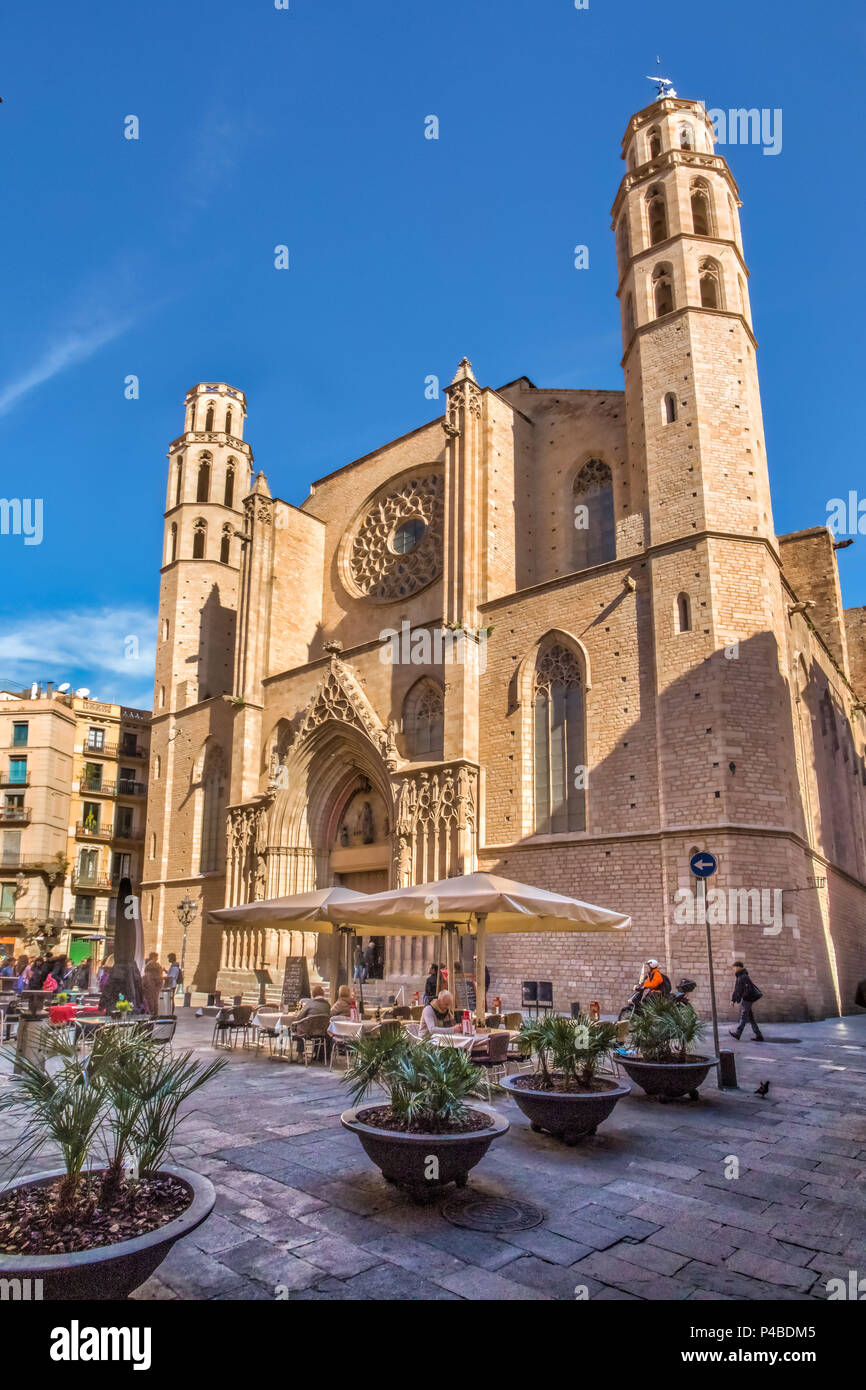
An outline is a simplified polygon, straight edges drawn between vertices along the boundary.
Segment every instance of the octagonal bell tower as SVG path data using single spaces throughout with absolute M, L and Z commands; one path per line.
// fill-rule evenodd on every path
M 161 579 L 154 707 L 155 715 L 181 709 L 233 690 L 235 620 L 244 518 L 243 500 L 249 491 L 252 474 L 252 451 L 243 438 L 246 413 L 244 393 L 224 383 L 199 383 L 186 393 L 184 432 L 170 445 Z
M 661 544 L 707 528 L 771 538 L 773 529 L 753 331 L 740 229 L 738 188 L 725 160 L 714 152 L 714 129 L 702 103 L 665 95 L 631 118 L 621 144 L 626 168 L 612 211 L 617 249 L 630 457 L 645 459 L 649 544 Z

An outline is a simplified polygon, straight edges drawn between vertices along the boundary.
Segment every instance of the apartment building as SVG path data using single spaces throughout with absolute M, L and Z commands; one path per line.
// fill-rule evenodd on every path
M 20 951 L 47 937 L 75 956 L 87 952 L 74 946 L 77 938 L 109 944 L 113 934 L 114 894 L 121 877 L 128 876 L 136 884 L 140 876 L 145 819 L 149 712 L 58 691 L 49 683 L 24 691 L 0 690 L 0 949 Z

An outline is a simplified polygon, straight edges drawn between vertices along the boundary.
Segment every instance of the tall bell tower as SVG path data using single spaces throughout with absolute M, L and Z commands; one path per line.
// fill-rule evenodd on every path
M 646 459 L 646 498 L 649 544 L 659 544 L 707 529 L 771 538 L 773 529 L 753 334 L 739 221 L 737 187 L 725 160 L 714 152 L 713 126 L 702 104 L 666 95 L 631 118 L 621 145 L 626 168 L 612 211 L 617 250 L 630 457 Z
M 754 709 L 781 709 L 781 644 L 785 612 L 777 542 L 774 534 L 753 329 L 740 228 L 738 189 L 725 160 L 714 151 L 714 130 L 702 104 L 665 93 L 630 119 L 621 145 L 626 167 L 612 210 L 618 264 L 629 463 L 633 495 L 644 510 L 647 578 L 652 616 L 660 793 L 665 824 L 713 824 L 747 818 L 776 824 L 785 795 L 774 752 L 784 735 L 773 714 L 755 720 Z
M 252 474 L 252 452 L 243 438 L 246 410 L 244 393 L 224 383 L 199 383 L 186 394 L 184 432 L 170 445 L 161 580 L 155 686 L 154 713 L 173 712 L 233 690 L 235 621 L 244 516 L 243 501 L 249 490 Z

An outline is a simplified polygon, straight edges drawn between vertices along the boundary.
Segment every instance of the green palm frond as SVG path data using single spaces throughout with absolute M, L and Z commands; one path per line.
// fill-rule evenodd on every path
M 677 1003 L 667 996 L 650 997 L 632 1017 L 629 1033 L 630 1044 L 644 1061 L 684 1061 L 694 1043 L 699 1042 L 705 1031 L 705 1024 L 699 1018 L 690 1004 Z
M 345 1076 L 353 1104 L 358 1105 L 377 1083 L 387 1091 L 393 1116 L 409 1128 L 432 1132 L 447 1128 L 465 1113 L 467 1099 L 480 1082 L 482 1072 L 461 1049 L 438 1047 L 427 1042 L 417 1043 L 405 1036 L 371 1036 L 360 1038 L 349 1047 L 349 1063 Z
M 605 1057 L 609 1055 L 616 1043 L 616 1024 L 590 1020 L 586 1015 L 573 1018 L 551 1014 L 523 1023 L 518 1037 L 524 1049 L 532 1053 L 538 1064 L 541 1083 L 546 1090 L 554 1085 L 553 1074 L 561 1076 L 566 1087 L 589 1088 Z

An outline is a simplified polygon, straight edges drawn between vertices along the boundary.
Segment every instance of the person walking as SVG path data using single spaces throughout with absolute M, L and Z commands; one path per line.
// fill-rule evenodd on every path
M 363 984 L 366 979 L 366 968 L 364 964 L 363 952 L 361 946 L 356 942 L 353 952 L 353 981 Z
M 169 964 L 166 973 L 166 986 L 171 988 L 173 998 L 179 986 L 182 982 L 182 973 L 175 953 L 169 953 L 168 958 Z
M 142 980 L 142 988 L 147 1009 L 151 1016 L 156 1016 L 158 1012 L 158 998 L 163 979 L 163 968 L 159 962 L 157 952 L 151 952 L 145 964 Z
M 374 942 L 370 939 L 363 953 L 363 962 L 365 970 L 364 979 L 373 978 L 373 973 L 376 966 L 376 950 Z
M 422 1000 L 424 1006 L 430 1003 L 431 1000 L 435 999 L 438 992 L 438 976 L 439 968 L 437 962 L 434 961 L 430 967 L 430 971 L 425 981 Z
M 747 1023 L 751 1026 L 754 1041 L 763 1042 L 764 1038 L 753 1015 L 753 1004 L 762 998 L 762 993 L 751 979 L 743 962 L 739 960 L 734 962 L 733 967 L 735 974 L 734 986 L 732 994 L 732 1003 L 740 1007 L 740 1016 L 736 1029 L 729 1030 L 730 1036 L 739 1040 Z

